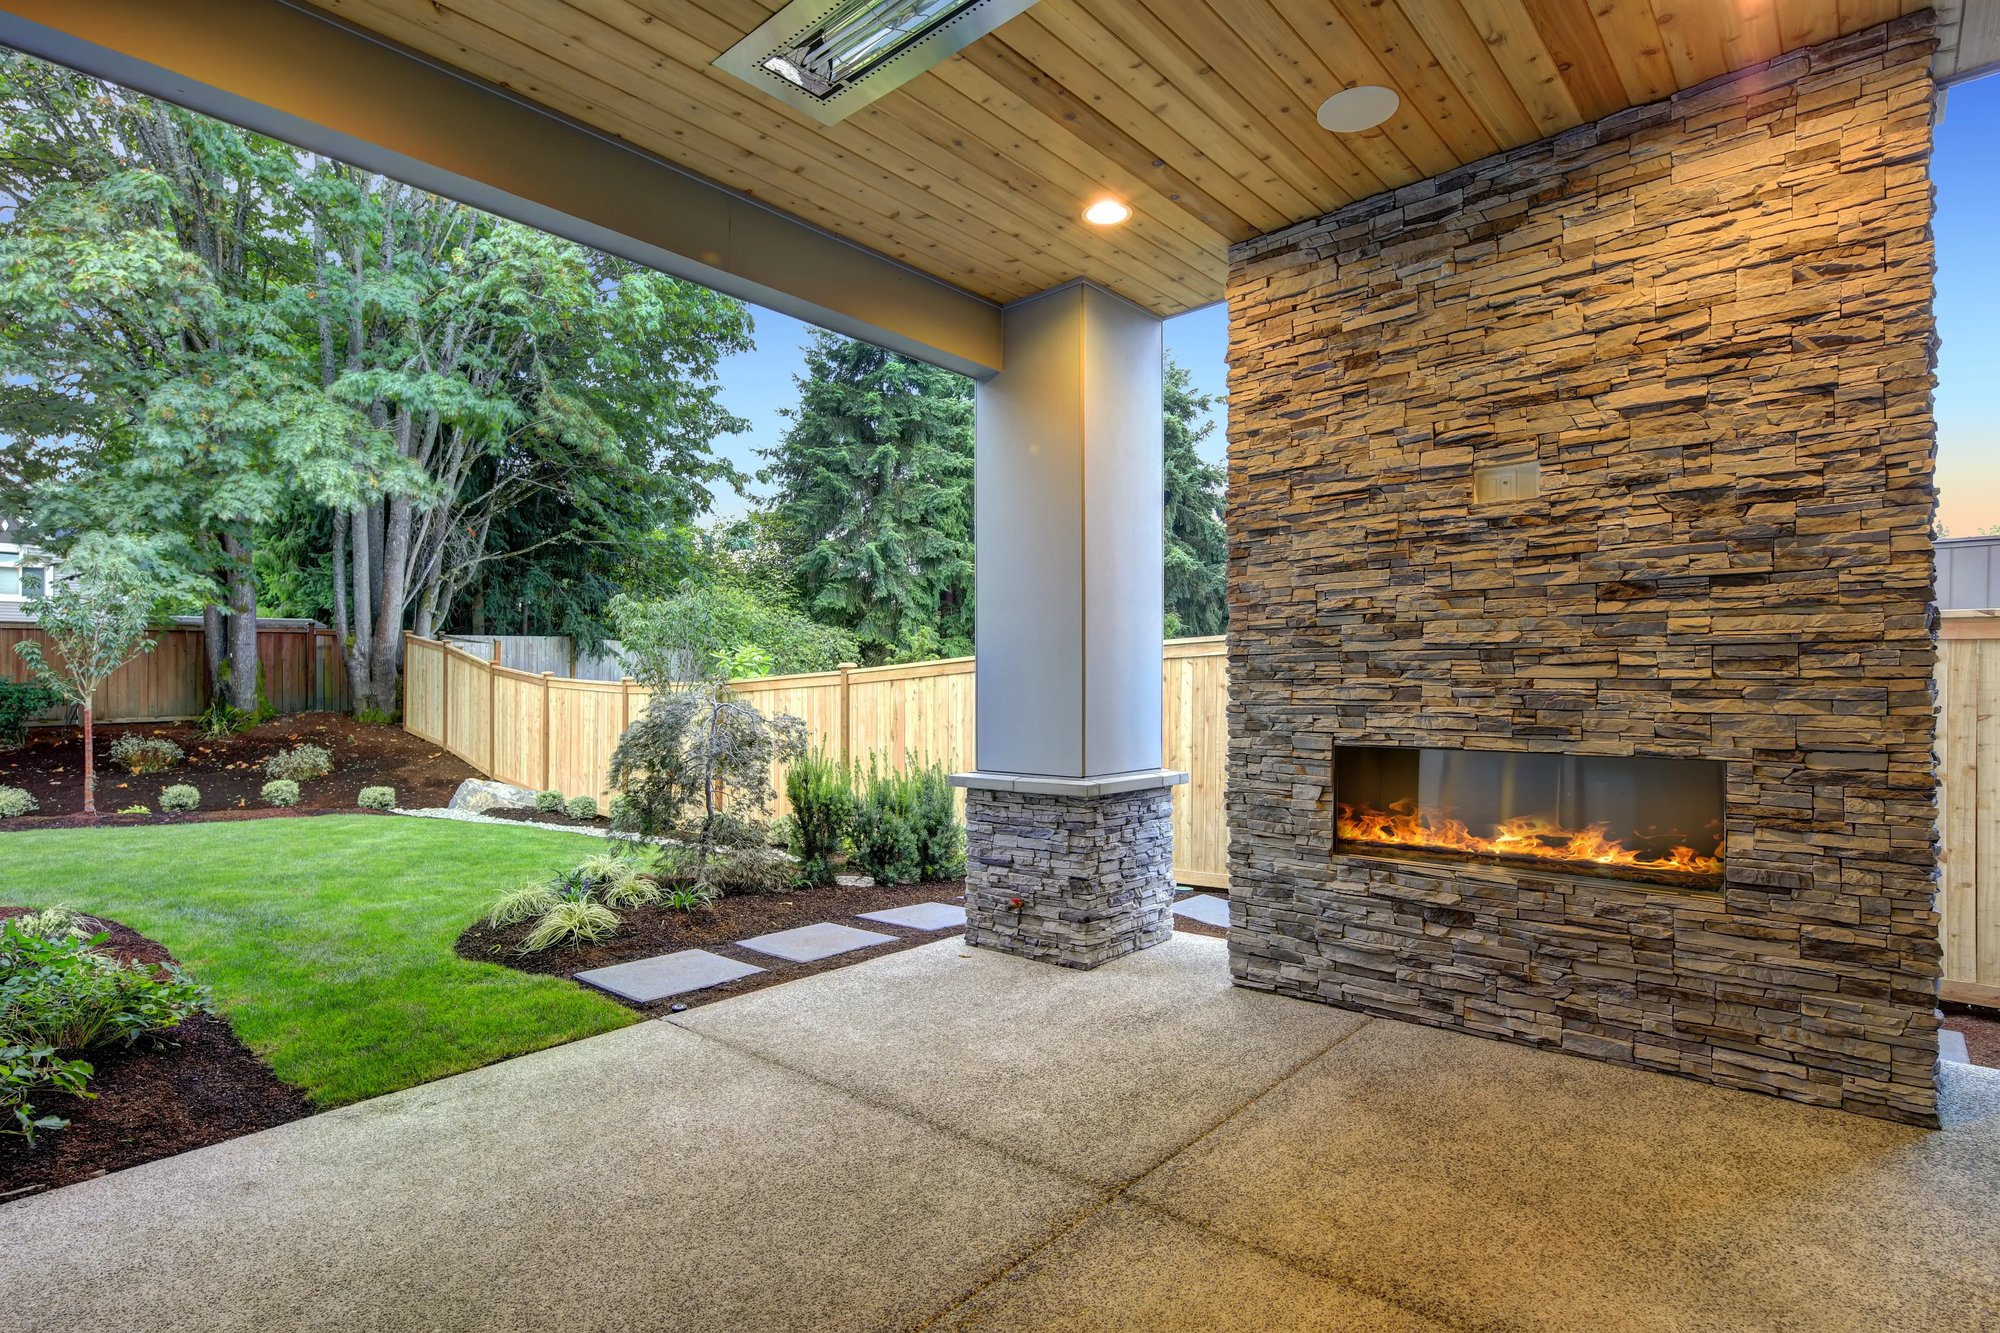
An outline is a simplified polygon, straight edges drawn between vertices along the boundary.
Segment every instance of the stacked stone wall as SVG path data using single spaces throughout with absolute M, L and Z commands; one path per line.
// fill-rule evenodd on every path
M 1820 46 L 1235 248 L 1231 280 L 1229 803 L 1235 973 L 1243 984 L 1918 1123 L 1934 1123 L 1936 1031 L 1933 509 L 1930 19 L 1924 15 Z M 1726 890 L 1704 894 L 1449 862 L 1426 865 L 1356 856 L 1334 846 L 1333 769 L 1344 743 L 1697 757 L 1727 762 Z M 1475 464 L 1537 463 L 1538 496 L 1475 504 Z

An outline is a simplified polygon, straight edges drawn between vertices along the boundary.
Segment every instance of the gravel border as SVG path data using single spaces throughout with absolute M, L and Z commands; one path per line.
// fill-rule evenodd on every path
M 509 820 L 473 812 L 446 808 L 398 808 L 393 809 L 390 813 L 409 817 L 446 820 L 518 828 L 533 828 L 629 842 L 665 845 L 672 840 L 661 838 L 647 838 L 639 834 L 592 827 L 578 827 Z

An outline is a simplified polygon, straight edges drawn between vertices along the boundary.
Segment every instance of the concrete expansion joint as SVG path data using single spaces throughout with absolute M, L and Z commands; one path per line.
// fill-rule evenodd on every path
M 983 1292 L 1021 1272 L 1036 1259 L 1113 1206 L 1122 1203 L 1215 1236 L 1229 1244 L 1242 1247 L 1291 1270 L 1433 1320 L 1439 1316 L 1417 1308 L 1391 1294 L 1369 1289 L 1256 1243 L 1216 1230 L 1199 1219 L 1181 1216 L 1162 1205 L 1129 1195 L 1164 1167 L 1232 1123 L 1246 1111 L 1360 1032 L 1382 1020 L 1364 1016 L 1360 1023 L 1299 1060 L 1226 1111 L 1211 1124 L 1168 1149 L 1151 1164 L 1122 1183 L 1102 1191 L 1100 1197 L 1048 1233 L 1038 1244 L 963 1294 L 959 1300 L 915 1327 L 920 1330 L 932 1328 L 976 1300 Z

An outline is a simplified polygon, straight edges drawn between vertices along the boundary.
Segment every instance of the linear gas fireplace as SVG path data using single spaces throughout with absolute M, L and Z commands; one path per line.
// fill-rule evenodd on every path
M 1724 764 L 1712 761 L 1441 749 L 1356 746 L 1336 749 L 1337 850 L 1431 860 L 1472 859 L 1574 874 L 1702 889 L 1719 889 L 1723 882 Z

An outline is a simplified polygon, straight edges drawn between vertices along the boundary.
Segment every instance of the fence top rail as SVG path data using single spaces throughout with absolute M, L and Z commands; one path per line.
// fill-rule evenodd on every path
M 904 680 L 973 673 L 977 661 L 973 656 L 903 664 L 736 679 L 728 683 L 740 693 L 761 693 L 829 685 L 845 679 L 852 685 L 890 683 Z M 406 632 L 406 641 L 411 649 L 448 651 L 513 679 L 538 682 L 547 674 L 494 665 L 490 659 L 490 637 L 479 640 L 476 648 L 451 639 L 440 640 L 428 639 Z M 1220 655 L 1226 647 L 1226 635 L 1166 640 L 1163 653 L 1168 660 Z M 561 675 L 549 675 L 551 685 L 563 688 L 615 691 L 631 687 L 631 679 L 607 680 Z M 1996 620 L 1996 633 L 2000 633 L 2000 620 Z
M 1953 640 L 2000 639 L 2000 611 L 1946 611 L 1941 613 L 1940 640 Z

